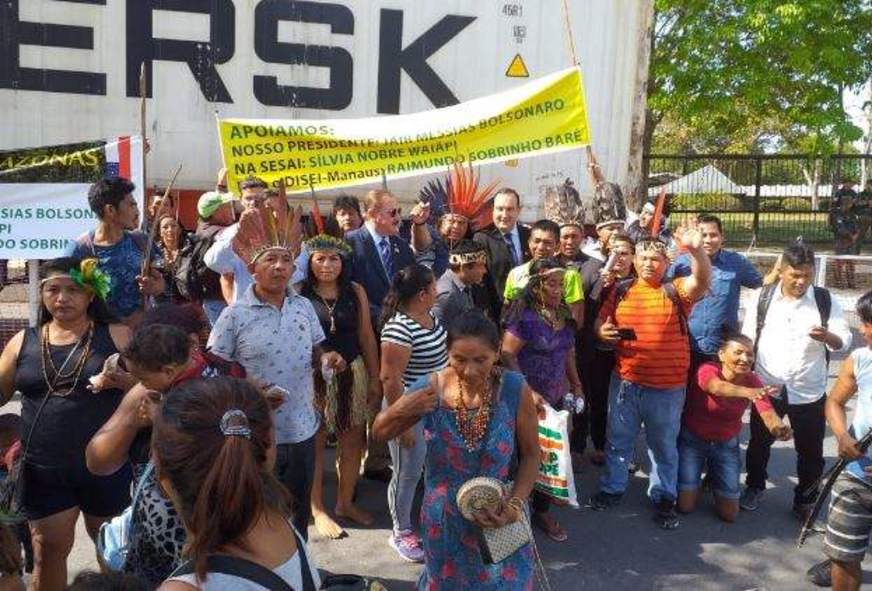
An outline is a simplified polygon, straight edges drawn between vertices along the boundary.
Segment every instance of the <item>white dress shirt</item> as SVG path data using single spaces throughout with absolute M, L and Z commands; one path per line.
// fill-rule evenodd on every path
M 788 404 L 807 404 L 815 402 L 825 395 L 828 375 L 826 363 L 825 344 L 809 337 L 809 331 L 816 326 L 821 326 L 821 318 L 815 302 L 813 288 L 809 287 L 803 297 L 798 299 L 784 297 L 780 281 L 775 289 L 768 310 L 758 347 L 755 370 L 764 383 L 771 385 L 785 385 Z M 835 352 L 849 350 L 852 336 L 841 307 L 835 298 L 831 298 L 832 304 L 827 330 L 842 339 L 842 347 L 830 351 Z M 743 323 L 742 332 L 753 340 L 756 336 L 757 308 L 761 290 L 757 290 L 747 308 Z

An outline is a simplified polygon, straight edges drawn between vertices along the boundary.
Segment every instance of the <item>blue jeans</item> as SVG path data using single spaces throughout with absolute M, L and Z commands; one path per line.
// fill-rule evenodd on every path
M 708 473 L 712 479 L 714 495 L 723 499 L 736 500 L 740 498 L 740 483 L 741 461 L 738 435 L 726 441 L 707 441 L 696 436 L 685 429 L 681 429 L 678 442 L 679 456 L 678 489 L 682 491 L 699 489 L 703 470 L 708 464 Z
M 643 423 L 652 467 L 649 477 L 648 495 L 655 503 L 665 499 L 675 501 L 677 496 L 678 455 L 677 442 L 685 396 L 685 386 L 669 389 L 651 388 L 620 379 L 617 375 L 613 373 L 609 386 L 609 398 L 605 471 L 600 480 L 600 491 L 619 495 L 625 492 L 629 476 L 628 466 L 633 457 L 635 443 Z
M 418 483 L 422 477 L 427 447 L 424 439 L 422 422 L 418 421 L 411 429 L 415 437 L 415 445 L 410 448 L 400 447 L 398 437 L 387 442 L 393 466 L 392 475 L 387 492 L 388 505 L 392 520 L 394 534 L 407 530 L 412 530 L 411 512 Z

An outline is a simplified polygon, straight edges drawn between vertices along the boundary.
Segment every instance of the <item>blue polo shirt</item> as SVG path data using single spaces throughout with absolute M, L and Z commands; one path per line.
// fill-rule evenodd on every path
M 748 259 L 738 253 L 721 249 L 711 260 L 712 266 L 711 284 L 707 295 L 694 306 L 688 320 L 688 325 L 691 336 L 691 345 L 694 352 L 710 355 L 717 353 L 722 341 L 723 326 L 727 326 L 734 330 L 738 330 L 738 313 L 741 287 L 756 289 L 762 286 L 762 277 Z M 668 278 L 685 277 L 691 275 L 691 263 L 689 255 L 685 253 L 679 256 L 672 265 L 668 273 Z

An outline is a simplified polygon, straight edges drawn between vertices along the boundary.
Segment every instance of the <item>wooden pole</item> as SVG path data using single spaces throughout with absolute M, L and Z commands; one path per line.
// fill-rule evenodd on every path
M 563 16 L 567 41 L 568 50 L 572 64 L 577 67 L 579 64 L 573 35 L 573 31 L 571 23 L 571 16 L 568 3 L 568 0 L 562 0 Z
M 151 266 L 151 254 L 152 252 L 158 224 L 154 222 L 151 226 L 142 264 L 141 273 L 142 277 L 147 277 L 149 274 Z M 172 177 L 163 195 L 163 200 L 166 200 L 173 188 L 175 182 L 182 168 L 182 164 L 179 164 Z
M 140 133 L 142 137 L 143 152 L 142 169 L 143 189 L 147 188 L 147 155 L 150 150 L 147 139 L 147 83 L 145 62 L 142 62 L 139 81 L 140 105 Z

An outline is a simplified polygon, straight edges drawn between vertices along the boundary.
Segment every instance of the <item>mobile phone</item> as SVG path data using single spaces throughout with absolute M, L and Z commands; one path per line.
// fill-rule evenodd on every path
M 618 328 L 619 339 L 624 340 L 637 340 L 637 336 L 633 328 Z

